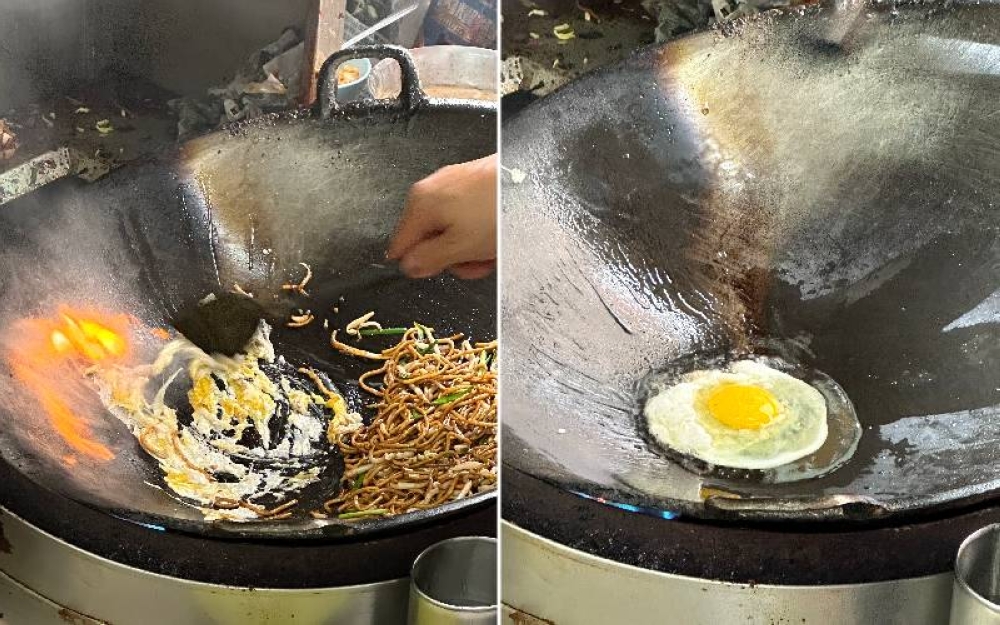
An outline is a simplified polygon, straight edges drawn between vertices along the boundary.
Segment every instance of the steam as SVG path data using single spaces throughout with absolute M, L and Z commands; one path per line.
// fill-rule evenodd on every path
M 139 269 L 136 261 L 129 261 L 122 245 L 119 220 L 105 207 L 90 205 L 87 193 L 79 193 L 75 185 L 56 185 L 6 204 L 0 218 L 0 266 L 7 268 L 0 277 L 0 399 L 9 418 L 0 432 L 0 454 L 28 474 L 43 475 L 56 480 L 51 486 L 111 498 L 116 505 L 136 504 L 136 490 L 143 487 L 147 469 L 137 458 L 139 451 L 129 431 L 104 409 L 95 391 L 71 363 L 38 359 L 38 350 L 46 349 L 52 322 L 59 319 L 62 307 L 93 312 L 103 316 L 128 316 L 134 328 L 151 329 L 162 323 L 163 313 L 139 293 Z M 145 363 L 163 342 L 150 332 L 133 332 L 130 338 L 134 359 Z M 74 418 L 53 419 L 53 410 L 70 412 Z M 108 489 L 108 484 L 132 484 L 131 488 Z M 41 384 L 46 393 L 32 391 Z
M 37 102 L 39 98 L 52 97 L 74 80 L 93 78 L 100 55 L 97 51 L 95 41 L 99 40 L 102 32 L 94 23 L 95 19 L 94 3 L 74 0 L 5 0 L 1 10 L 3 31 L 0 35 L 0 116 L 9 110 Z

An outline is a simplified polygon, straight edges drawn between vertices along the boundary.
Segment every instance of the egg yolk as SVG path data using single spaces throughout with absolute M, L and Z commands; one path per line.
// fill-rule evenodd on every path
M 706 406 L 711 416 L 726 426 L 735 429 L 759 429 L 771 422 L 779 413 L 779 404 L 772 394 L 766 390 L 756 386 L 731 383 L 721 385 L 709 390 L 706 399 Z

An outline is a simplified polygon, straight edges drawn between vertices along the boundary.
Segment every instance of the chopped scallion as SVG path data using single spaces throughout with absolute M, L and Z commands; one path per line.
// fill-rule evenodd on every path
M 379 329 L 375 328 L 363 329 L 358 332 L 362 336 L 379 336 L 400 335 L 404 334 L 409 328 L 395 327 L 390 328 L 385 328 Z
M 460 399 L 467 395 L 473 390 L 472 387 L 470 387 L 439 397 L 432 401 L 432 405 L 443 405 L 451 403 Z
M 337 519 L 351 519 L 362 518 L 370 516 L 381 516 L 387 514 L 389 510 L 380 508 L 378 509 L 374 509 L 351 512 L 343 513 L 338 515 Z

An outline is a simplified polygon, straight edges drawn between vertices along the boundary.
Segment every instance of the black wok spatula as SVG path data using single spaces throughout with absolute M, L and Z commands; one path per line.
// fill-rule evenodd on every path
M 262 307 L 256 300 L 240 294 L 227 292 L 216 295 L 212 298 L 184 306 L 178 311 L 173 320 L 173 326 L 190 341 L 208 354 L 220 354 L 231 357 L 244 350 L 258 327 L 261 320 L 265 318 L 265 313 Z

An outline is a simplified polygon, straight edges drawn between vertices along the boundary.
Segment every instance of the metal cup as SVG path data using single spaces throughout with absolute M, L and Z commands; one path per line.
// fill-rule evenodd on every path
M 1000 523 L 983 528 L 970 535 L 959 548 L 955 566 L 955 575 L 950 622 L 951 625 L 1000 625 Z
M 431 546 L 418 556 L 412 568 L 408 620 L 408 625 L 495 625 L 497 617 L 497 548 L 495 539 L 484 537 L 461 537 L 443 541 Z

